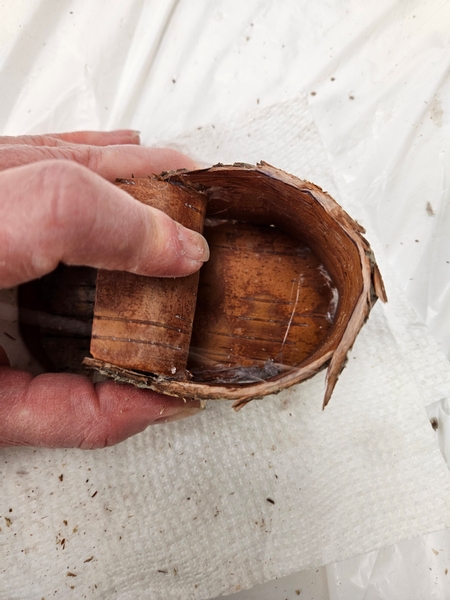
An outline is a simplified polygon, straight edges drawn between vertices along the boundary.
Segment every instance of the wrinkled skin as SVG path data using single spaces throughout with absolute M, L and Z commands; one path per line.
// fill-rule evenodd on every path
M 113 132 L 80 132 L 40 136 L 0 137 L 0 288 L 8 288 L 42 276 L 52 271 L 60 263 L 128 271 L 149 276 L 184 276 L 197 271 L 210 254 L 203 237 L 177 224 L 161 212 L 140 203 L 111 183 L 117 178 L 139 177 L 174 169 L 195 167 L 190 159 L 172 150 L 143 148 L 135 131 L 124 130 Z M 68 374 L 45 374 L 35 377 L 11 367 L 4 349 L 0 347 L 0 446 L 26 445 L 56 447 L 98 448 L 115 444 L 145 429 L 148 425 L 178 419 L 200 411 L 199 402 L 172 398 L 149 391 L 108 381 L 94 385 L 84 377 Z

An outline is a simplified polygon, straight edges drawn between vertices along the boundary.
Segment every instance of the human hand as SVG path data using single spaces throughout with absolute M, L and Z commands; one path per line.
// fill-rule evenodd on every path
M 195 166 L 190 159 L 172 150 L 140 147 L 138 134 L 125 130 L 110 133 L 82 132 L 42 136 L 0 137 L 0 288 L 8 288 L 42 276 L 52 271 L 60 263 L 128 271 L 149 276 L 184 276 L 197 271 L 210 254 L 203 236 L 180 226 L 163 213 L 139 202 L 109 182 L 119 178 L 139 177 L 162 171 Z M 115 444 L 143 430 L 152 423 L 182 418 L 200 411 L 199 402 L 172 398 L 128 385 L 121 385 L 108 381 L 94 385 L 87 379 L 73 374 L 44 374 L 33 378 L 29 373 L 10 368 L 5 351 L 0 346 L 0 446 L 25 445 L 53 447 L 97 448 Z

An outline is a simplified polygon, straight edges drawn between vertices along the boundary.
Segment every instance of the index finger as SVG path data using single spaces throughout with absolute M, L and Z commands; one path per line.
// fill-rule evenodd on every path
M 72 161 L 84 166 L 100 175 L 104 178 L 113 181 L 117 178 L 146 177 L 152 174 L 158 174 L 165 171 L 187 168 L 193 169 L 196 165 L 190 158 L 174 150 L 166 148 L 147 148 L 135 145 L 123 145 L 102 147 L 76 144 L 59 146 L 41 146 L 19 145 L 0 145 L 0 171 L 6 169 L 51 159 Z

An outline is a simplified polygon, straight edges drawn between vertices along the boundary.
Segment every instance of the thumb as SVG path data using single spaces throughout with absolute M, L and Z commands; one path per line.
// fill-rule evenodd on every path
M 52 160 L 6 170 L 0 174 L 0 240 L 7 256 L 0 262 L 0 286 L 9 287 L 40 277 L 50 272 L 61 262 L 71 265 L 84 265 L 112 270 L 123 270 L 150 276 L 186 276 L 198 270 L 209 257 L 207 242 L 200 234 L 185 228 L 160 211 L 143 204 L 90 170 L 73 162 Z
M 57 447 L 99 448 L 116 444 L 142 431 L 152 424 L 160 424 L 194 415 L 202 410 L 199 401 L 173 398 L 127 385 L 119 385 L 109 381 L 94 385 L 84 377 L 68 374 L 44 374 L 33 378 L 30 374 L 10 368 L 0 368 L 0 447 L 23 445 Z

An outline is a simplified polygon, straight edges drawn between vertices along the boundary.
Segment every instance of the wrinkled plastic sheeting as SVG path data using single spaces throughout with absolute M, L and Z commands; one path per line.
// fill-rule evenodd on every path
M 449 599 L 450 556 L 450 538 L 447 532 L 443 531 L 412 540 L 407 540 L 395 545 L 341 562 L 291 575 L 227 597 L 231 600 L 273 600 L 279 598 L 285 600 L 303 599 L 310 600 L 441 600 Z
M 438 532 L 418 539 L 405 541 L 378 551 L 371 552 L 363 556 L 330 566 L 326 568 L 328 585 L 329 600 L 390 600 L 403 598 L 414 599 L 441 600 L 449 598 L 450 556 L 450 539 L 447 532 Z

